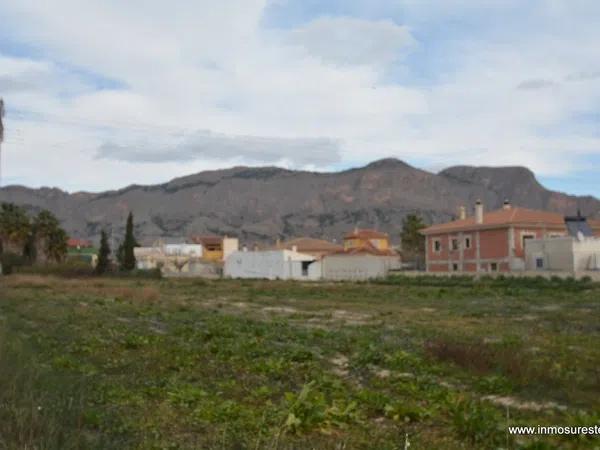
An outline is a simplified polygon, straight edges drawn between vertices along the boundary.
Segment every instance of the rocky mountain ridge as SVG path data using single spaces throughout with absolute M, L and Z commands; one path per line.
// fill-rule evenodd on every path
M 472 206 L 480 198 L 488 209 L 499 208 L 506 197 L 515 205 L 573 215 L 578 209 L 588 216 L 600 218 L 600 200 L 591 196 L 573 196 L 545 189 L 530 170 L 522 167 L 481 167 L 457 166 L 446 169 L 436 174 L 415 168 L 398 159 L 383 159 L 360 168 L 328 173 L 297 171 L 274 167 L 235 167 L 228 169 L 201 172 L 156 185 L 131 185 L 122 189 L 96 193 L 82 192 L 68 193 L 56 188 L 31 189 L 21 186 L 10 186 L 0 189 L 0 202 L 15 202 L 34 212 L 46 207 L 58 216 L 71 236 L 97 240 L 101 229 L 105 229 L 118 238 L 123 234 L 126 215 L 133 210 L 136 222 L 136 232 L 141 242 L 150 242 L 158 238 L 174 238 L 197 234 L 211 233 L 237 236 L 247 242 L 265 242 L 295 236 L 305 236 L 338 239 L 352 227 L 373 227 L 388 232 L 396 241 L 405 214 L 419 213 L 428 224 L 451 220 L 460 205 Z

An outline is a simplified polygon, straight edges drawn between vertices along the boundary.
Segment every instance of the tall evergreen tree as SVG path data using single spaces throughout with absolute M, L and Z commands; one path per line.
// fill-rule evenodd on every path
M 121 270 L 128 271 L 135 269 L 136 263 L 134 252 L 135 247 L 139 246 L 135 238 L 133 230 L 134 229 L 133 218 L 133 214 L 130 212 L 127 219 L 126 227 L 126 231 L 124 240 L 122 244 L 122 252 Z M 121 249 L 119 249 L 119 254 L 121 251 Z
M 425 237 L 419 231 L 426 227 L 426 226 L 423 222 L 422 218 L 415 214 L 408 214 L 403 221 L 403 228 L 401 233 L 402 255 L 404 260 L 416 263 L 417 267 L 421 267 L 424 261 L 425 247 Z
M 107 233 L 102 229 L 101 234 L 100 246 L 96 268 L 96 273 L 100 275 L 106 273 L 110 266 L 110 255 L 111 251 L 109 246 Z

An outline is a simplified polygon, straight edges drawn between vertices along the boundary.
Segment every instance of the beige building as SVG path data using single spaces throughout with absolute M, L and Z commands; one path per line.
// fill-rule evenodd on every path
M 238 250 L 239 244 L 238 238 L 225 237 L 209 235 L 195 235 L 190 238 L 192 242 L 202 246 L 203 250 L 202 258 L 207 261 L 218 262 L 224 262 L 230 254 Z

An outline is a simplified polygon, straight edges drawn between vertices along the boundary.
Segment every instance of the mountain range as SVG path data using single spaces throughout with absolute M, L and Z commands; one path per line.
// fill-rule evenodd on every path
M 410 213 L 420 214 L 426 223 L 437 223 L 455 218 L 459 206 L 467 206 L 470 212 L 476 200 L 481 199 L 486 209 L 498 209 L 506 198 L 517 206 L 574 214 L 579 210 L 589 217 L 600 218 L 600 199 L 590 196 L 574 196 L 545 189 L 529 169 L 522 167 L 482 167 L 460 166 L 451 167 L 436 174 L 413 167 L 397 159 L 383 159 L 359 168 L 327 173 L 289 170 L 276 167 L 236 167 L 228 169 L 202 172 L 155 185 L 131 185 L 122 189 L 97 193 L 81 192 L 69 193 L 56 188 L 33 189 L 21 186 L 10 186 L 0 189 L 0 202 L 13 202 L 23 206 L 33 213 L 45 208 L 55 213 L 71 236 L 97 241 L 101 230 L 105 229 L 118 239 L 123 235 L 126 216 L 131 210 L 134 214 L 138 241 L 147 244 L 158 238 L 184 238 L 192 234 L 221 234 L 238 237 L 245 242 L 271 242 L 278 238 L 305 236 L 339 240 L 344 233 L 356 227 L 372 227 L 389 233 L 397 241 L 403 218 Z

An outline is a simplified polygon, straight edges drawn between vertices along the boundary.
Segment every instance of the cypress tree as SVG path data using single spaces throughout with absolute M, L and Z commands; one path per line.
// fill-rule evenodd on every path
M 136 263 L 134 252 L 134 248 L 138 245 L 133 233 L 133 214 L 130 212 L 127 219 L 125 237 L 123 243 L 123 250 L 122 259 L 121 270 L 128 271 L 135 269 Z
M 110 265 L 110 261 L 109 256 L 111 252 L 108 241 L 107 233 L 102 229 L 101 236 L 100 246 L 96 268 L 96 273 L 101 275 L 107 271 Z

